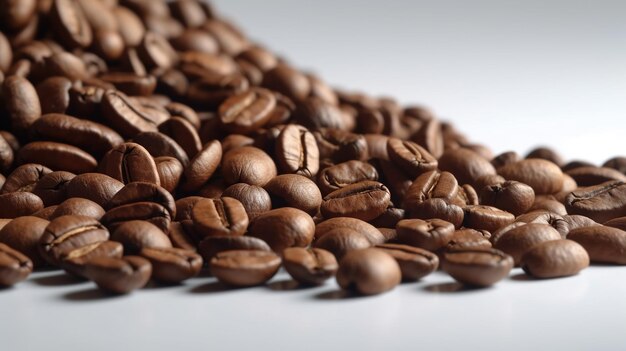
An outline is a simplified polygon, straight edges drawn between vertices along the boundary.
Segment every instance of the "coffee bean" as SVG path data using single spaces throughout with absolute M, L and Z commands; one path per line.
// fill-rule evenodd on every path
M 166 156 L 173 157 L 180 161 L 185 166 L 189 164 L 189 159 L 185 151 L 172 139 L 164 134 L 157 132 L 141 132 L 133 137 L 132 141 L 142 146 L 154 157 L 159 157 Z
M 76 176 L 73 173 L 64 171 L 55 171 L 45 175 L 34 185 L 32 192 L 36 195 L 40 197 L 46 206 L 56 205 L 67 199 L 67 184 Z
M 582 215 L 589 217 L 597 222 L 602 223 L 614 218 L 626 216 L 626 183 L 617 181 L 611 181 L 599 185 L 583 188 L 575 191 L 566 197 L 565 204 L 568 213 Z
M 244 208 L 240 201 L 233 198 L 224 197 L 220 199 L 204 199 L 197 202 L 194 206 L 191 214 L 194 225 L 195 232 L 202 237 L 222 235 L 242 235 L 247 229 L 249 220 Z
M 626 231 L 626 217 L 618 217 L 603 223 L 603 225 L 619 229 Z M 577 227 L 570 225 L 570 231 L 578 227 L 591 226 L 600 225 L 592 220 L 583 216 L 579 216 L 574 215 L 570 216 L 565 216 L 567 217 L 580 218 L 580 223 Z
M 140 253 L 141 256 L 147 259 L 151 262 L 153 269 L 151 277 L 158 281 L 170 284 L 175 284 L 197 275 L 202 267 L 203 260 L 201 256 L 191 251 L 174 248 L 143 248 Z
M 392 256 L 398 262 L 402 275 L 402 280 L 407 281 L 415 281 L 420 279 L 437 270 L 439 263 L 439 258 L 432 252 L 416 247 L 398 244 L 382 244 L 375 247 L 381 250 Z
M 526 156 L 526 159 L 542 159 L 547 160 L 559 166 L 564 164 L 563 158 L 554 150 L 550 148 L 546 147 L 537 147 L 529 152 Z
M 309 97 L 303 101 L 299 101 L 296 105 L 296 109 L 293 113 L 294 121 L 299 124 L 311 130 L 317 130 L 322 128 L 345 129 L 345 125 L 343 113 L 336 105 L 327 102 L 317 97 Z
M 44 208 L 43 201 L 37 196 L 28 192 L 14 192 L 12 193 L 0 194 L 0 218 L 13 218 L 30 215 Z
M 472 206 L 466 206 L 464 209 L 464 219 L 463 224 L 465 227 L 492 232 L 511 223 L 515 220 L 515 216 L 510 213 L 491 206 L 476 205 Z
M 404 141 L 394 138 L 390 138 L 387 143 L 387 150 L 391 161 L 399 167 L 411 178 L 415 178 L 426 172 L 435 170 L 437 167 L 437 160 L 426 150 L 417 144 L 409 141 Z
M 1 189 L 0 194 L 4 194 L 14 192 L 32 191 L 38 182 L 46 175 L 52 172 L 50 169 L 39 164 L 26 164 L 16 168 L 15 170 L 8 175 L 4 184 Z
M 207 263 L 215 256 L 222 251 L 241 250 L 272 251 L 267 243 L 261 239 L 249 236 L 210 236 L 201 241 L 198 246 L 199 252 Z
M 598 225 L 600 224 L 587 217 L 579 215 L 563 215 L 563 220 L 567 223 L 568 227 L 568 232 L 578 228 Z M 606 222 L 605 221 L 604 225 L 616 227 L 615 225 L 612 225 L 613 220 L 610 221 Z M 626 226 L 623 227 L 626 229 Z M 621 229 L 623 228 L 618 228 Z
M 27 256 L 32 261 L 33 267 L 37 268 L 43 266 L 45 262 L 38 250 L 39 241 L 49 223 L 47 220 L 32 216 L 22 216 L 9 221 L 5 226 L 0 229 L 0 243 L 3 243 Z
M 192 217 L 191 213 L 193 208 L 197 202 L 205 198 L 198 196 L 190 196 L 188 197 L 181 198 L 175 201 L 177 211 L 175 221 L 181 221 L 187 219 L 191 219 Z
M 157 227 L 163 232 L 167 232 L 171 221 L 171 216 L 167 208 L 159 204 L 152 202 L 143 201 L 119 206 L 108 210 L 100 220 L 109 230 L 113 231 L 122 224 L 127 221 L 139 220 L 149 222 Z
M 311 89 L 309 80 L 302 74 L 296 70 L 284 64 L 277 64 L 274 68 L 267 71 L 264 75 L 262 86 L 268 89 L 274 90 L 286 96 L 295 101 L 304 101 L 309 94 Z
M 51 219 L 66 215 L 78 215 L 93 218 L 98 220 L 105 214 L 105 210 L 101 206 L 94 202 L 88 199 L 72 197 L 65 200 L 56 207 L 50 218 Z
M 314 177 L 319 170 L 319 160 L 320 156 L 318 147 L 314 137 L 305 127 L 290 124 L 284 127 L 280 133 L 276 142 L 276 160 L 281 173 L 294 173 L 303 175 L 307 177 Z
M 225 154 L 222 161 L 222 174 L 227 184 L 242 183 L 246 183 L 252 185 L 264 186 L 266 184 L 277 175 L 276 166 L 271 158 L 263 151 L 254 147 L 250 147 L 246 146 L 232 150 Z
M 176 218 L 176 206 L 174 198 L 168 191 L 156 184 L 147 182 L 132 182 L 122 187 L 106 204 L 106 208 L 113 208 L 124 205 L 140 202 L 154 202 L 166 208 L 172 218 Z
M 322 161 L 326 159 L 335 163 L 339 163 L 351 160 L 366 160 L 368 156 L 367 142 L 363 136 L 338 129 L 324 128 L 313 132 L 319 151 L 319 157 Z
M 304 212 L 295 208 L 285 207 L 265 212 L 259 215 L 252 220 L 248 228 L 248 235 L 262 239 L 277 253 L 282 253 L 286 248 L 293 247 L 306 247 L 312 242 L 315 232 L 315 225 L 311 216 Z
M 23 254 L 0 242 L 0 286 L 11 286 L 19 282 L 24 280 L 29 276 L 33 269 L 33 264 L 29 258 Z
M 147 283 L 152 273 L 152 267 L 149 261 L 144 258 L 137 256 L 125 256 L 121 258 L 105 257 L 97 257 L 92 259 L 87 262 L 84 273 L 87 278 L 95 282 L 100 289 L 117 294 L 125 294 L 137 289 L 144 287 Z
M 170 107 L 176 103 L 172 103 L 166 107 L 173 117 L 162 123 L 158 127 L 159 131 L 173 139 L 186 153 L 191 158 L 195 157 L 203 148 L 199 135 L 194 126 L 189 121 L 189 119 L 178 117 L 177 113 L 182 114 L 187 110 L 178 110 L 180 104 Z M 193 111 L 193 115 L 196 119 L 198 118 Z M 200 124 L 199 119 L 197 121 L 198 125 Z M 188 108 L 185 105 L 184 108 Z
M 403 207 L 411 214 L 419 212 L 420 204 L 429 199 L 438 198 L 450 202 L 454 200 L 458 195 L 459 189 L 458 183 L 454 175 L 448 172 L 441 172 L 435 170 L 424 173 L 416 178 L 407 190 L 403 203 Z
M 204 145 L 203 149 L 190 161 L 189 165 L 185 168 L 182 188 L 187 191 L 193 191 L 198 189 L 208 181 L 213 175 L 220 164 L 222 157 L 222 147 L 219 141 L 215 140 Z M 229 161 L 235 163 L 238 161 Z M 235 167 L 234 163 L 231 167 Z
M 122 243 L 124 247 L 124 252 L 132 254 L 138 254 L 143 248 L 171 248 L 172 246 L 171 242 L 167 236 L 162 230 L 150 222 L 139 220 L 131 220 L 120 224 L 112 233 L 111 240 L 112 240 Z
M 318 175 L 318 179 L 317 183 L 322 194 L 326 195 L 343 187 L 363 181 L 368 180 L 373 181 L 377 181 L 379 176 L 376 168 L 369 164 L 361 161 L 352 160 L 346 162 L 331 166 L 321 171 Z
M 412 137 L 412 140 L 418 144 L 423 146 L 434 158 L 440 158 L 444 152 L 444 137 L 442 131 L 442 127 L 438 120 L 433 118 L 425 122 Z
M 515 181 L 504 181 L 506 182 L 485 186 L 480 192 L 480 203 L 483 205 L 492 206 L 511 213 L 516 216 L 527 212 L 533 205 L 535 198 L 534 190 L 526 184 Z
M 106 154 L 100 163 L 99 170 L 103 173 L 126 184 L 139 181 L 149 182 L 160 185 L 159 177 L 154 160 L 146 149 L 139 144 L 127 142 L 112 149 Z
M 222 103 L 219 108 L 219 117 L 223 129 L 231 133 L 248 134 L 256 130 L 269 121 L 272 111 L 276 105 L 276 98 L 269 90 L 261 89 L 252 89 L 245 92 L 232 96 Z
M 396 226 L 397 238 L 398 243 L 422 248 L 431 251 L 436 251 L 446 246 L 453 237 L 455 229 L 453 224 L 439 219 L 429 219 L 425 220 L 417 219 L 405 219 L 398 222 Z
M 568 240 L 556 240 L 541 243 L 534 246 L 523 255 L 520 262 L 521 266 L 526 273 L 537 278 L 553 278 L 574 275 L 578 273 L 589 266 L 589 256 L 583 247 L 574 241 Z
M 464 211 L 459 205 L 452 204 L 441 198 L 431 198 L 412 206 L 411 211 L 407 213 L 407 217 L 411 218 L 430 219 L 435 218 L 444 220 L 450 222 L 457 228 L 459 228 L 463 222 L 464 216 Z
M 5 172 L 9 170 L 12 166 L 14 159 L 14 152 L 10 145 L 2 135 L 0 135 L 0 171 Z
M 540 159 L 527 159 L 505 165 L 497 169 L 498 174 L 509 180 L 515 180 L 526 184 L 532 187 L 536 195 L 549 194 L 553 194 L 561 190 L 563 183 L 563 174 L 560 168 L 552 162 Z
M 400 267 L 394 258 L 382 250 L 371 248 L 370 249 L 356 250 L 349 253 L 339 262 L 339 269 L 337 273 L 337 282 L 342 289 L 350 290 L 365 295 L 373 295 L 382 293 L 392 289 L 399 284 L 402 278 Z
M 98 173 L 83 173 L 72 178 L 66 185 L 66 197 L 79 197 L 88 199 L 105 208 L 109 201 L 125 186 L 122 182 L 107 175 Z
M 619 171 L 623 174 L 626 174 L 626 157 L 613 157 L 605 162 L 602 166 L 602 167 L 606 167 L 614 169 Z
M 51 28 L 55 35 L 63 44 L 73 48 L 86 47 L 90 45 L 93 38 L 93 34 L 86 17 L 80 6 L 76 2 L 69 0 L 54 0 L 50 10 L 50 20 Z
M 269 194 L 272 200 L 272 204 L 274 208 L 285 207 L 293 207 L 304 211 L 311 215 L 315 215 L 318 211 L 322 202 L 322 197 L 318 187 L 313 181 L 303 176 L 295 174 L 283 174 L 271 179 L 264 187 Z
M 61 268 L 70 273 L 78 277 L 85 277 L 86 265 L 92 260 L 99 257 L 116 258 L 121 259 L 123 255 L 123 246 L 121 243 L 114 241 L 102 241 L 77 248 L 69 252 L 65 258 L 60 263 Z
M 468 285 L 482 287 L 493 285 L 507 276 L 513 267 L 513 259 L 508 255 L 501 251 L 494 249 L 484 249 L 482 250 L 465 250 L 449 252 L 445 253 L 442 262 L 442 269 L 452 276 L 455 280 Z
M 17 75 L 7 76 L 2 85 L 2 95 L 4 104 L 4 108 L 8 114 L 13 132 L 20 134 L 25 132 L 41 115 L 41 108 L 39 99 L 36 91 L 32 84 L 26 79 Z
M 345 256 L 349 252 L 356 250 L 365 249 L 374 246 L 367 236 L 349 227 L 337 227 L 327 231 L 324 235 L 313 243 L 313 247 L 324 249 L 332 253 L 338 260 Z
M 222 196 L 234 198 L 241 202 L 247 214 L 249 219 L 253 219 L 257 216 L 272 209 L 272 201 L 267 191 L 263 188 L 255 185 L 251 185 L 244 183 L 238 183 L 230 186 L 224 190 Z
M 465 148 L 460 148 L 452 150 L 446 151 L 438 160 L 439 169 L 452 173 L 460 184 L 466 184 L 475 185 L 480 177 L 487 175 L 492 175 L 496 173 L 494 168 L 489 161 L 477 153 Z M 506 176 L 502 175 L 508 179 Z
M 398 222 L 404 218 L 405 212 L 403 209 L 394 207 L 390 205 L 383 213 L 374 219 L 368 222 L 376 227 L 394 228 Z
M 70 103 L 69 91 L 72 86 L 72 81 L 65 77 L 54 76 L 44 80 L 35 87 L 40 100 L 42 114 L 56 113 L 61 114 L 66 112 Z
M 369 241 L 371 245 L 377 245 L 385 242 L 385 238 L 377 228 L 367 222 L 351 217 L 337 217 L 328 219 L 316 225 L 315 232 L 315 239 L 318 240 L 334 229 L 339 228 L 346 228 L 354 230 L 358 232 L 362 235 Z
M 587 167 L 579 167 L 573 170 L 567 171 L 567 175 L 573 178 L 577 184 L 581 187 L 597 185 L 609 181 L 617 181 L 626 182 L 626 175 L 619 171 L 612 168 L 589 166 Z
M 78 248 L 104 241 L 109 239 L 109 231 L 95 219 L 87 217 L 74 215 L 66 215 L 54 219 L 49 223 L 40 239 L 39 246 L 39 250 L 42 257 L 49 263 L 53 265 L 58 265 L 72 251 Z
M 55 170 L 61 170 L 76 173 L 82 173 L 89 172 L 95 169 L 97 165 L 97 161 L 90 155 L 84 151 L 76 147 L 67 144 L 52 142 L 32 142 L 23 146 L 17 154 L 17 160 L 18 164 L 35 163 L 41 164 Z
M 482 230 L 481 231 L 467 228 L 455 230 L 445 248 L 446 251 L 477 250 L 489 249 L 493 246 L 490 241 L 491 234 L 489 232 Z
M 540 211 L 546 211 L 557 214 L 563 216 L 568 215 L 564 205 L 560 202 L 556 200 L 552 199 L 544 198 L 540 198 L 535 200 L 535 201 L 531 207 L 527 212 Z
M 231 250 L 217 253 L 210 261 L 210 268 L 211 272 L 219 281 L 232 286 L 251 286 L 263 284 L 274 276 L 278 270 L 281 264 L 281 258 L 271 251 L 251 250 Z
M 176 159 L 172 157 L 160 157 L 154 158 L 161 186 L 165 189 L 171 193 L 173 193 L 177 187 L 180 182 L 183 175 L 183 165 Z
M 598 225 L 597 226 L 585 227 L 575 229 L 569 232 L 567 239 L 577 242 L 587 251 L 592 262 L 616 264 L 626 264 L 626 256 L 624 253 L 626 250 L 626 231 L 616 228 Z
M 317 248 L 308 248 L 293 247 L 286 249 L 283 253 L 283 265 L 292 278 L 301 284 L 310 285 L 321 285 L 328 279 L 334 276 L 338 269 L 338 263 L 333 254 L 325 250 Z
M 322 215 L 327 218 L 338 217 L 352 217 L 367 221 L 371 220 L 383 213 L 390 203 L 390 192 L 383 184 L 372 181 L 363 181 L 337 190 L 329 194 L 324 198 L 320 208 Z
M 13 54 L 11 46 L 8 40 L 4 34 L 0 32 L 0 72 L 5 72 L 9 70 L 13 58 Z M 2 83 L 0 80 L 0 84 Z
M 101 114 L 112 127 L 124 137 L 133 137 L 140 132 L 149 131 L 157 131 L 157 125 L 162 121 L 149 114 L 149 111 L 135 100 L 133 100 L 121 92 L 110 90 L 105 92 L 102 98 L 101 110 Z
M 532 223 L 528 223 L 528 224 L 514 228 L 506 232 L 494 241 L 494 248 L 502 251 L 512 256 L 514 260 L 515 265 L 519 265 L 523 254 L 536 245 L 543 242 L 562 239 L 561 235 L 553 228 L 546 224 Z

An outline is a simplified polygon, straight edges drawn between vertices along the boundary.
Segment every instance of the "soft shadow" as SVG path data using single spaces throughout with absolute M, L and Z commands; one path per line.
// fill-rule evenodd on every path
M 184 285 L 183 281 L 178 283 L 173 283 L 157 282 L 152 280 L 141 289 L 146 289 L 150 290 L 157 289 L 163 289 L 180 287 Z
M 509 277 L 510 280 L 517 281 L 531 281 L 536 280 L 536 279 L 530 276 L 525 273 L 519 273 Z
M 274 291 L 291 291 L 302 290 L 316 287 L 315 285 L 311 285 L 301 284 L 296 281 L 292 279 L 283 280 L 272 282 L 266 285 L 268 288 Z
M 342 300 L 362 298 L 371 297 L 377 295 L 362 295 L 352 291 L 344 290 L 338 289 L 340 290 L 334 290 L 322 292 L 313 296 L 315 299 L 324 300 Z
M 473 291 L 489 289 L 491 287 L 484 287 L 465 285 L 458 282 L 448 282 L 444 283 L 439 283 L 428 285 L 423 287 L 423 290 L 433 293 L 458 293 L 471 292 Z
M 196 286 L 189 290 L 189 292 L 194 294 L 217 293 L 224 292 L 232 290 L 237 290 L 242 288 L 231 287 L 222 283 L 218 281 L 211 282 Z
M 74 285 L 84 283 L 88 281 L 84 279 L 73 275 L 65 273 L 59 273 L 61 274 L 34 278 L 30 280 L 38 285 L 45 286 L 57 286 Z
M 97 288 L 90 288 L 90 289 L 71 292 L 63 295 L 62 298 L 69 301 L 79 302 L 86 301 L 91 301 L 102 300 L 118 298 L 126 295 L 121 294 L 115 294 L 106 292 L 101 290 Z
M 198 275 L 197 275 L 193 278 L 209 278 L 213 277 L 213 276 L 208 268 L 205 268 L 201 270 Z

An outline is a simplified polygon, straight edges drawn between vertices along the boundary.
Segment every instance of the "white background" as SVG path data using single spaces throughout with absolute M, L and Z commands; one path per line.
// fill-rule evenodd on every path
M 394 96 L 404 103 L 423 103 L 433 108 L 441 117 L 453 121 L 474 140 L 486 142 L 496 153 L 510 149 L 525 152 L 538 143 L 554 146 L 568 159 L 579 158 L 599 162 L 625 151 L 626 77 L 626 6 L 620 1 L 334 1 L 275 0 L 251 1 L 217 0 L 218 9 L 244 27 L 251 36 L 288 57 L 295 65 L 316 71 L 335 86 Z M 626 350 L 626 267 L 594 266 L 575 277 L 540 281 L 527 280 L 518 268 L 510 278 L 487 290 L 465 290 L 441 272 L 416 283 L 404 284 L 386 295 L 360 298 L 343 296 L 333 281 L 319 288 L 297 289 L 282 272 L 268 286 L 228 291 L 209 277 L 198 277 L 176 287 L 151 287 L 124 297 L 106 297 L 92 283 L 75 281 L 55 271 L 39 273 L 15 288 L 0 290 L 0 350 L 405 350 L 533 350 Z

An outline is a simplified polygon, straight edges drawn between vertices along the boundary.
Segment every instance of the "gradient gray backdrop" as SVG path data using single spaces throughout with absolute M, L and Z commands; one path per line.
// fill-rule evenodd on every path
M 613 155 L 626 153 L 626 48 L 626 1 L 450 1 L 266 0 L 262 1 L 220 0 L 213 2 L 220 12 L 241 25 L 250 36 L 283 54 L 297 66 L 315 71 L 335 86 L 394 96 L 404 103 L 422 103 L 432 108 L 441 117 L 452 121 L 473 140 L 486 142 L 496 153 L 511 149 L 523 153 L 536 144 L 554 145 L 567 159 L 578 158 L 601 162 Z

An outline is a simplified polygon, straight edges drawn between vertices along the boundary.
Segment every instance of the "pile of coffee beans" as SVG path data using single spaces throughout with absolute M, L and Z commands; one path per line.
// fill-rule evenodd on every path
M 401 106 L 394 100 L 335 90 L 315 75 L 294 68 L 289 62 L 247 38 L 236 26 L 216 14 L 209 4 L 194 0 L 1 0 L 0 11 L 0 285 L 10 286 L 26 279 L 33 270 L 56 267 L 112 293 L 128 293 L 149 283 L 177 284 L 206 270 L 224 284 L 237 287 L 264 284 L 283 267 L 301 285 L 319 285 L 334 277 L 341 288 L 362 294 L 376 294 L 391 290 L 401 282 L 414 282 L 441 268 L 458 282 L 472 286 L 490 286 L 507 277 L 516 265 L 534 278 L 550 278 L 575 275 L 592 263 L 626 264 L 626 157 L 616 157 L 599 166 L 581 161 L 566 162 L 553 150 L 539 147 L 523 157 L 512 151 L 494 156 L 486 146 L 470 142 L 463 134 L 422 106 Z

